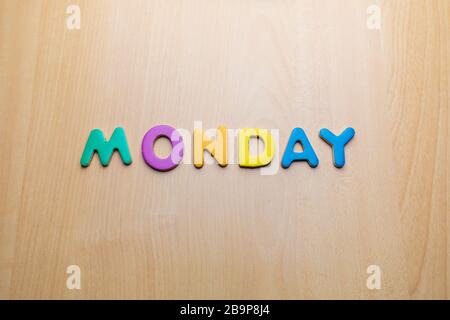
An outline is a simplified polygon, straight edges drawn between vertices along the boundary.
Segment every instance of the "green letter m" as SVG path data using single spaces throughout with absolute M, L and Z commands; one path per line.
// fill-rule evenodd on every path
M 121 157 L 122 161 L 125 165 L 130 165 L 132 161 L 127 142 L 125 134 L 124 129 L 119 127 L 115 129 L 109 141 L 106 140 L 102 131 L 98 129 L 92 130 L 90 134 L 80 161 L 82 167 L 88 167 L 90 164 L 94 154 L 94 152 L 97 152 L 101 162 L 104 167 L 108 166 L 114 151 L 118 151 Z

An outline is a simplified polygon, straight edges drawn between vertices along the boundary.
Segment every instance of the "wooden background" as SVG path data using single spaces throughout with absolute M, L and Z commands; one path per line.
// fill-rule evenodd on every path
M 305 0 L 301 1 L 249 0 L 157 1 L 143 0 L 0 0 L 0 298 L 212 298 L 329 299 L 450 298 L 449 134 L 450 0 Z M 302 162 L 273 176 L 261 176 L 259 171 L 230 167 L 207 166 L 200 171 L 186 164 L 167 174 L 156 173 L 145 164 L 140 153 L 141 138 L 150 127 L 161 123 L 191 129 L 195 120 L 202 120 L 206 129 L 225 124 L 231 128 L 252 127 L 279 128 L 282 149 L 293 127 L 304 127 L 322 163 L 315 171 Z M 125 127 L 134 162 L 125 168 L 116 154 L 107 170 L 101 167 L 97 158 L 87 170 L 78 164 L 88 135 L 93 128 L 100 128 L 109 136 L 118 125 Z M 339 171 L 332 166 L 330 148 L 318 138 L 319 129 L 325 126 L 336 132 L 352 125 L 358 133 L 347 149 L 347 166 Z M 382 268 L 382 289 L 371 291 L 366 288 L 366 268 L 373 263 Z M 71 31 L 66 28 L 66 6 L 73 3 L 81 6 L 81 30 Z M 66 289 L 66 268 L 73 263 L 81 267 L 82 290 Z M 373 3 L 382 8 L 382 30 L 368 30 L 366 9 Z

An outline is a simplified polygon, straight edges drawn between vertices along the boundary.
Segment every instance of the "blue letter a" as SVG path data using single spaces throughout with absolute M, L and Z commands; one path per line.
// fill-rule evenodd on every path
M 292 132 L 290 137 L 284 154 L 282 160 L 282 167 L 286 169 L 295 161 L 307 161 L 309 165 L 313 168 L 318 167 L 319 161 L 314 150 L 309 141 L 303 129 L 299 128 L 295 128 Z M 299 153 L 294 151 L 295 146 L 299 142 L 303 148 L 303 152 Z

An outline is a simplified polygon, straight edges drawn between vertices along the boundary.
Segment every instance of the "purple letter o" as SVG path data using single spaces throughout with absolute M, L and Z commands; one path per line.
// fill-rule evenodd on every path
M 183 143 L 182 138 L 175 128 L 167 125 L 160 125 L 152 128 L 146 133 L 143 139 L 142 144 L 142 152 L 145 162 L 151 167 L 156 170 L 161 171 L 169 171 L 173 169 L 178 166 L 182 159 L 184 146 Z M 156 140 L 161 137 L 165 137 L 169 139 L 172 145 L 172 151 L 170 155 L 166 159 L 162 159 L 156 156 L 154 152 L 154 144 Z M 178 150 L 178 154 L 174 153 Z

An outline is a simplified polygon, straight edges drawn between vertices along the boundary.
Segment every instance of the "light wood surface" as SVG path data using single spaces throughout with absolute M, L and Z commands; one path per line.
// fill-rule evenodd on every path
M 356 298 L 379 299 L 402 298 L 448 299 L 450 295 L 449 134 L 450 0 L 354 0 L 252 1 L 48 0 L 0 0 L 0 297 L 7 299 L 147 298 L 302 299 Z M 143 162 L 139 147 L 143 136 L 150 127 L 162 123 L 193 130 L 194 120 L 202 120 L 206 129 L 225 124 L 231 128 L 254 127 L 279 129 L 282 149 L 295 126 L 305 128 L 321 162 L 316 170 L 302 162 L 271 176 L 260 176 L 259 171 L 230 167 L 206 166 L 200 171 L 186 164 L 169 173 L 156 173 Z M 125 168 L 116 153 L 108 169 L 102 168 L 97 158 L 87 170 L 78 164 L 90 129 L 100 128 L 109 136 L 117 125 L 125 127 L 134 164 Z M 347 146 L 347 166 L 341 171 L 333 167 L 330 148 L 317 137 L 322 126 L 337 132 L 349 126 L 356 128 L 356 138 Z M 77 3 L 81 8 L 81 30 L 66 29 L 66 6 Z M 66 267 L 73 264 L 81 267 L 82 290 L 66 289 Z M 374 263 L 382 269 L 382 290 L 368 290 L 366 268 Z M 382 20 L 381 30 L 368 30 L 366 8 L 372 4 L 381 6 Z

